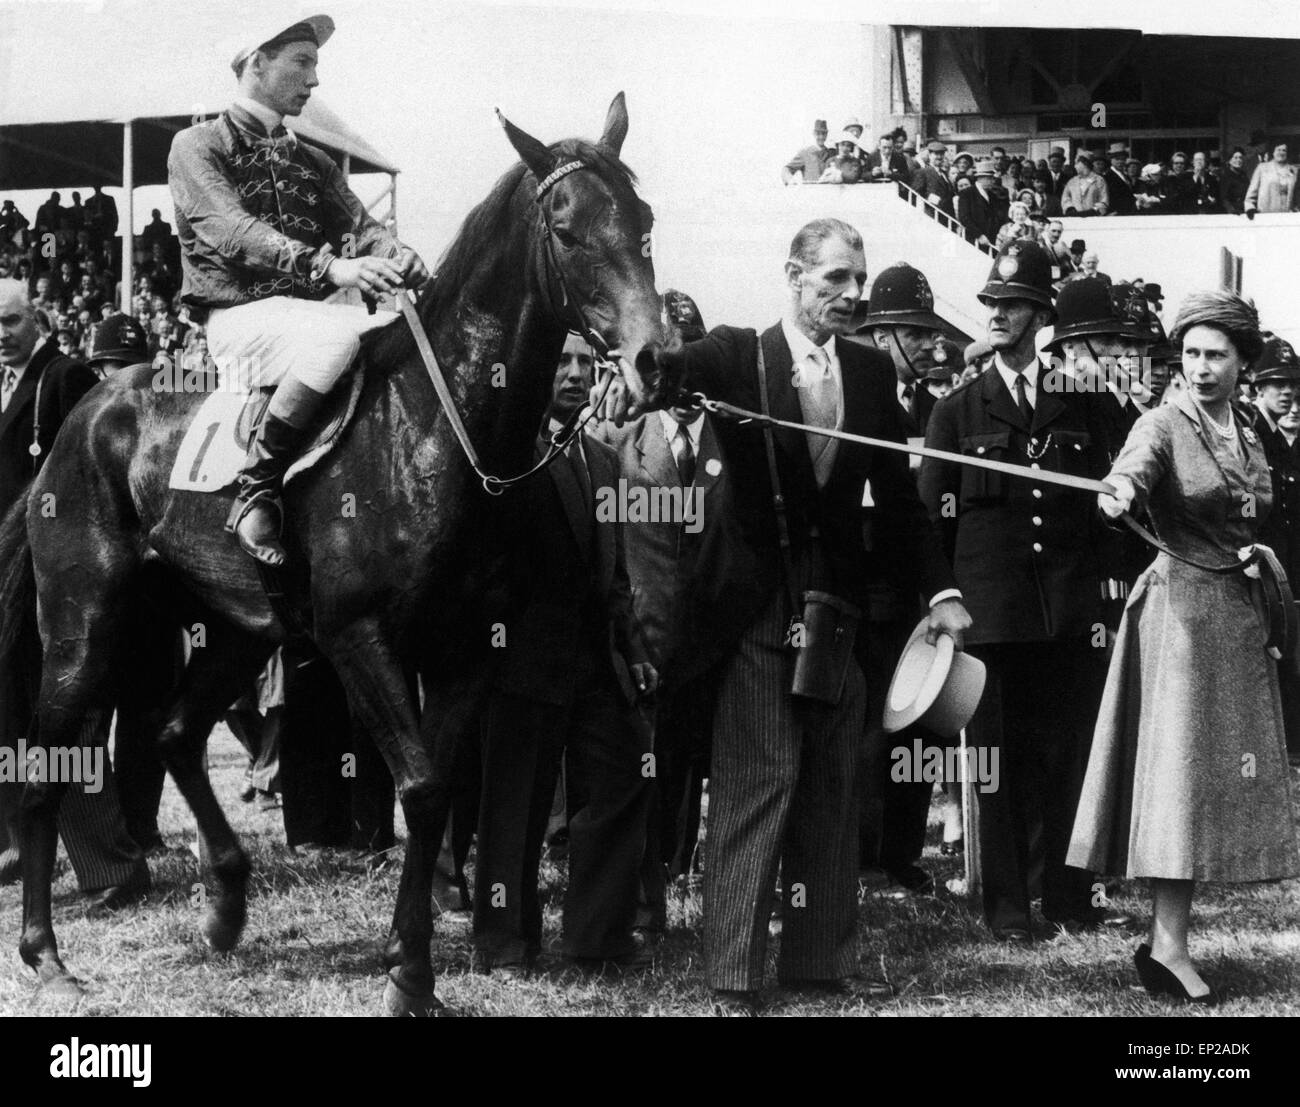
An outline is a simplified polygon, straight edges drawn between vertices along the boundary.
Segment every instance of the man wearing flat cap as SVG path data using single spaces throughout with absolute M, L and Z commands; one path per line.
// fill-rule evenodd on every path
M 927 145 L 928 161 L 920 166 L 912 176 L 911 187 L 928 200 L 928 202 L 950 216 L 955 216 L 953 204 L 954 197 L 953 188 L 945 173 L 946 145 L 935 139 Z
M 227 527 L 250 554 L 267 565 L 282 565 L 280 490 L 283 476 L 334 384 L 350 366 L 364 332 L 392 320 L 391 313 L 320 302 L 337 288 L 354 288 L 373 299 L 423 281 L 429 276 L 421 260 L 367 213 L 330 157 L 284 128 L 284 118 L 300 115 L 317 84 L 317 52 L 333 34 L 334 22 L 318 14 L 286 27 L 269 26 L 253 31 L 230 63 L 238 79 L 238 96 L 223 114 L 178 133 L 167 164 L 182 251 L 183 297 L 198 322 L 206 320 L 210 353 L 224 374 L 238 365 L 253 365 L 249 385 L 277 387 L 249 451 Z

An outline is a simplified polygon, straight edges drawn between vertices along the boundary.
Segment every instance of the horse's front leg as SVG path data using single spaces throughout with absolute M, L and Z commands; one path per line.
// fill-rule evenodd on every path
M 354 719 L 372 736 L 393 774 L 409 835 L 394 918 L 398 942 L 389 947 L 397 962 L 389 971 L 384 996 L 385 1013 L 396 1016 L 436 1014 L 443 1006 L 434 994 L 434 975 L 430 951 L 433 929 L 431 898 L 434 867 L 438 853 L 438 790 L 433 762 L 420 738 L 418 714 L 402 666 L 374 620 L 366 619 L 320 641 L 345 686 Z

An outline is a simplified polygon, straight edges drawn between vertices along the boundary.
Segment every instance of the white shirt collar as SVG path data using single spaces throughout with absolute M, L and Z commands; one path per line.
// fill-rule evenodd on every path
M 698 456 L 703 424 L 703 411 L 699 412 L 697 416 L 688 423 L 680 424 L 667 410 L 661 410 L 657 412 L 665 439 L 671 445 L 677 436 L 679 426 L 685 426 L 692 448 L 693 453 Z
M 1039 373 L 1042 364 L 1035 358 L 1023 371 L 1026 388 L 1026 392 L 1031 404 L 1034 404 Z M 1000 351 L 995 356 L 995 364 L 998 372 L 1012 396 L 1016 397 L 1015 381 L 1017 373 L 1005 364 Z
M 252 98 L 240 95 L 235 97 L 233 103 L 258 119 L 264 126 L 268 135 L 283 123 L 284 116 Z
M 1267 410 L 1260 398 L 1256 398 L 1255 402 L 1255 406 L 1262 415 L 1271 429 L 1275 430 L 1279 429 L 1275 420 Z
M 794 367 L 800 368 L 814 349 L 818 347 L 791 322 L 783 316 L 781 323 L 784 336 L 791 351 Z M 826 355 L 834 380 L 839 381 L 839 363 L 835 348 L 835 336 L 831 335 L 820 347 Z

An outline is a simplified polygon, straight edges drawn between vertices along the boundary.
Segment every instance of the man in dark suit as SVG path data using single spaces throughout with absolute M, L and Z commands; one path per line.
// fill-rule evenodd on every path
M 1050 181 L 1050 192 L 1059 199 L 1063 194 L 1066 183 L 1075 175 L 1073 170 L 1066 165 L 1066 157 L 1065 150 L 1060 147 L 1054 147 L 1050 151 L 1048 159 L 1048 174 Z
M 1131 186 L 1123 170 L 1128 151 L 1122 143 L 1112 143 L 1104 156 L 1105 163 L 1101 170 L 1109 197 L 1109 213 L 1115 215 L 1130 215 L 1136 213 L 1136 204 Z
M 483 774 L 474 898 L 474 944 L 482 967 L 511 975 L 529 972 L 541 949 L 542 916 L 538 893 L 538 865 L 561 759 L 565 754 L 570 797 L 579 797 L 569 819 L 569 879 L 564 908 L 564 952 L 577 962 L 643 967 L 647 962 L 632 935 L 649 797 L 649 734 L 631 715 L 636 696 L 653 694 L 658 683 L 632 612 L 621 520 L 617 461 L 610 447 L 583 434 L 540 475 L 502 499 L 500 523 L 507 549 L 498 665 L 483 735 Z M 549 416 L 552 434 L 574 419 L 590 392 L 593 364 L 591 347 L 571 334 L 555 379 Z
M 151 220 L 142 231 L 140 235 L 141 246 L 147 255 L 151 254 L 155 245 L 160 246 L 164 253 L 170 248 L 173 234 L 172 225 L 162 219 L 160 209 L 151 209 Z
M 64 418 L 97 380 L 89 368 L 60 354 L 52 341 L 40 339 L 34 312 L 21 281 L 0 280 L 0 515 L 25 496 L 27 487 L 52 446 Z M 141 897 L 149 888 L 149 874 L 140 849 L 126 831 L 105 751 L 98 780 L 71 783 L 59 810 L 58 826 L 82 891 L 92 896 L 92 912 L 113 910 Z M 0 676 L 6 686 L 0 696 L 0 741 L 11 749 L 31 737 L 37 706 L 39 662 L 12 668 Z M 19 816 L 22 782 L 0 781 L 0 884 L 19 879 Z M 33 640 L 20 647 L 27 657 L 39 658 L 39 644 Z M 92 739 L 104 742 L 106 733 Z
M 892 135 L 884 135 L 879 140 L 878 149 L 870 154 L 867 160 L 867 170 L 872 180 L 892 180 L 906 183 L 910 181 L 912 171 L 907 158 L 896 146 Z
M 968 240 L 978 245 L 993 247 L 1004 219 L 1004 211 L 992 189 L 998 176 L 990 159 L 982 159 L 976 164 L 974 176 L 974 187 L 964 190 L 957 198 L 957 217 L 965 229 Z
M 1102 602 L 1105 540 L 1088 494 L 927 458 L 921 466 L 920 493 L 943 537 L 974 620 L 970 650 L 987 665 L 986 691 L 967 732 L 972 747 L 990 747 L 999 763 L 1000 786 L 980 796 L 980 846 L 985 917 L 996 938 L 1015 943 L 1031 942 L 1029 876 L 1030 835 L 1040 808 L 1043 828 L 1043 915 L 1061 925 L 1094 925 L 1102 913 L 1092 905 L 1093 877 L 1064 863 L 1106 667 L 1106 631 Z M 988 341 L 995 351 L 995 367 L 937 403 L 925 436 L 928 447 L 1097 479 L 1108 471 L 1107 422 L 1096 392 L 1078 390 L 1061 370 L 1048 371 L 1037 359 L 1034 336 L 1054 319 L 1050 258 L 1037 243 L 1015 242 L 1001 253 L 979 298 L 988 311 Z
M 954 216 L 954 191 L 946 172 L 946 144 L 934 139 L 927 146 L 928 160 L 913 173 L 910 183 L 912 189 L 919 193 L 932 205 L 950 216 Z
M 93 243 L 97 248 L 106 240 L 116 236 L 119 222 L 119 215 L 114 198 L 103 192 L 102 185 L 96 184 L 91 195 L 84 201 L 87 218 L 87 227 L 91 230 Z
M 763 980 L 770 905 L 779 865 L 784 895 L 779 979 L 788 986 L 836 991 L 852 988 L 857 967 L 855 763 L 865 720 L 865 684 L 858 662 L 847 655 L 837 703 L 792 693 L 790 657 L 801 641 L 801 597 L 808 588 L 830 593 L 861 609 L 869 601 L 868 578 L 880 572 L 929 600 L 932 634 L 951 633 L 959 643 L 969 619 L 901 455 L 852 445 L 809 432 L 776 429 L 771 446 L 781 489 L 781 513 L 776 510 L 764 434 L 755 424 L 715 423 L 724 465 L 732 475 L 738 535 L 725 576 L 732 600 L 720 613 L 715 633 L 737 642 L 723 673 L 715 722 L 704 888 L 706 972 L 720 1010 L 753 1014 Z M 798 231 L 785 264 L 787 306 L 781 321 L 764 332 L 724 326 L 665 359 L 668 369 L 681 368 L 685 387 L 756 412 L 765 393 L 773 417 L 902 441 L 906 436 L 887 355 L 846 341 L 866 278 L 861 235 L 842 220 L 818 219 Z M 614 414 L 626 409 L 626 392 L 611 388 Z

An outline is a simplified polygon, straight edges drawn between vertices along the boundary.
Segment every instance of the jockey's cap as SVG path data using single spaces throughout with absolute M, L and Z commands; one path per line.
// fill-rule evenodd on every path
M 313 42 L 319 47 L 323 46 L 335 32 L 335 24 L 331 17 L 321 14 L 309 16 L 285 24 L 285 14 L 281 10 L 277 15 L 261 21 L 255 25 L 247 36 L 241 36 L 247 44 L 239 48 L 231 62 L 231 68 L 238 73 L 241 66 L 254 52 L 264 46 L 285 46 L 295 42 Z

